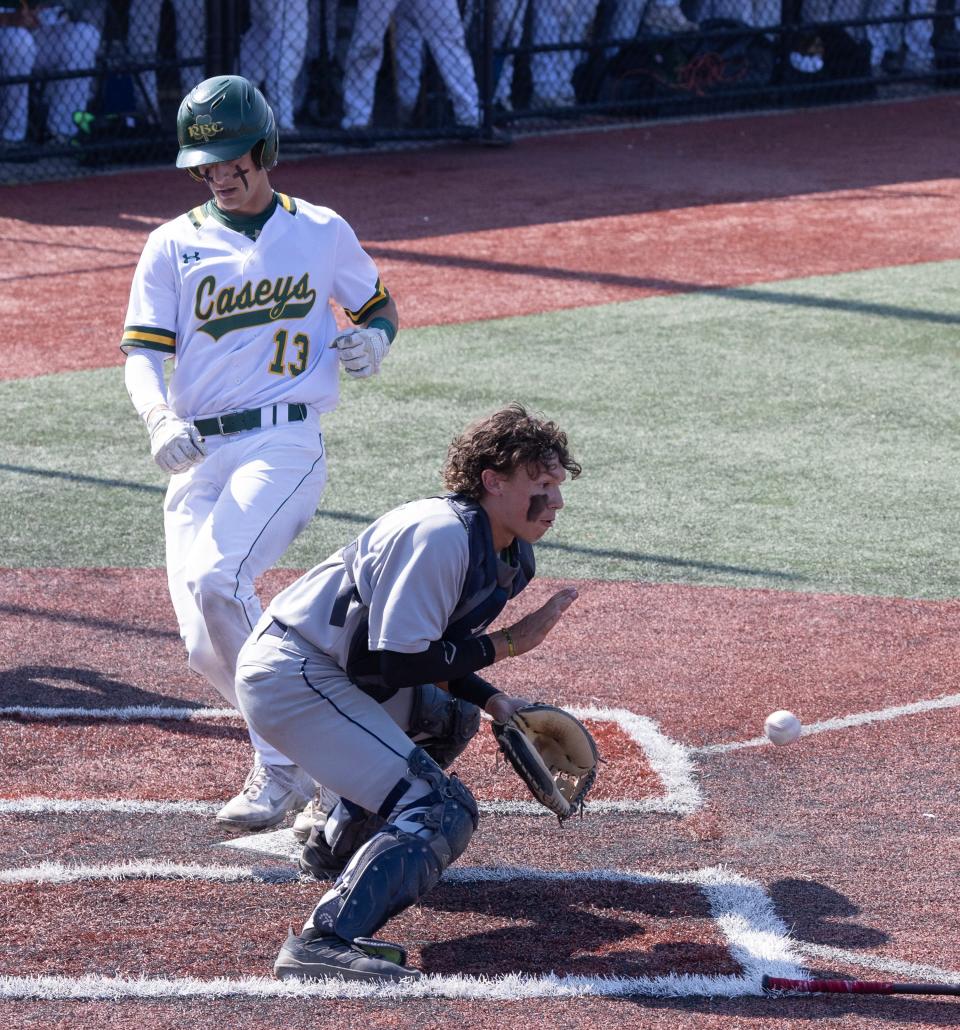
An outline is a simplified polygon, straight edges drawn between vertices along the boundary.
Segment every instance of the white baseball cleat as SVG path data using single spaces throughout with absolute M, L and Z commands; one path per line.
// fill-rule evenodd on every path
M 304 808 L 297 815 L 293 823 L 292 832 L 295 839 L 305 844 L 312 830 L 316 827 L 323 827 L 329 815 L 339 801 L 339 796 L 321 785 L 316 788 L 313 796 Z
M 240 793 L 221 808 L 216 817 L 216 821 L 226 828 L 247 831 L 254 831 L 271 828 L 284 820 L 288 813 L 302 806 L 315 791 L 315 781 L 296 765 L 267 765 L 256 755 L 253 767 Z

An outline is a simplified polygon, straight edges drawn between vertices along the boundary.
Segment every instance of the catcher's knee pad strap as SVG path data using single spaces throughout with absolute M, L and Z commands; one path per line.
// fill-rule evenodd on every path
M 348 940 L 372 936 L 394 915 L 413 904 L 438 882 L 443 872 L 466 848 L 478 823 L 478 809 L 471 793 L 456 777 L 447 778 L 420 748 L 411 757 L 411 774 L 422 766 L 437 783 L 428 782 L 433 789 L 399 807 L 394 821 L 387 825 L 357 851 L 330 892 L 322 899 L 313 916 L 313 925 L 322 932 L 331 933 Z
M 447 776 L 422 748 L 416 748 L 408 759 L 410 774 L 415 783 L 428 784 L 432 789 L 425 793 L 412 786 L 390 815 L 391 824 L 423 841 L 427 841 L 444 868 L 462 853 L 478 823 L 479 813 L 476 802 L 468 788 L 455 776 Z
M 409 799 L 425 795 L 421 787 L 419 790 L 414 786 L 417 780 L 425 781 L 429 787 L 436 789 L 446 783 L 446 778 L 438 763 L 421 747 L 415 747 L 408 757 L 408 776 L 400 779 L 386 796 L 377 813 L 385 821 L 395 812 L 409 806 Z
M 380 829 L 385 825 L 384 819 L 355 805 L 341 801 L 329 815 L 323 831 L 327 843 L 334 857 L 345 862 Z
M 411 737 L 421 737 L 420 744 L 441 768 L 447 768 L 464 750 L 469 742 L 477 734 L 480 724 L 480 712 L 478 706 L 452 695 L 431 683 L 414 688 L 414 697 L 410 718 L 409 733 Z

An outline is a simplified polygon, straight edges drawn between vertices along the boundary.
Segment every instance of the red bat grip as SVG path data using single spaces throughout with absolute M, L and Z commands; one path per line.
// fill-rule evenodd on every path
M 779 990 L 815 993 L 856 993 L 889 994 L 896 993 L 897 984 L 889 982 L 857 981 L 838 979 L 815 979 L 801 980 L 764 976 L 762 985 L 769 990 Z
M 765 990 L 813 993 L 884 994 L 907 994 L 960 996 L 960 983 L 929 983 L 887 982 L 835 979 L 795 979 L 763 976 L 762 985 Z

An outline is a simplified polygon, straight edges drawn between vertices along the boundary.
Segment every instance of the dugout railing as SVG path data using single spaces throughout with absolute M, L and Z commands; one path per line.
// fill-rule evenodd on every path
M 942 0 L 596 0 L 272 0 L 65 0 L 61 4 L 0 2 L 0 182 L 70 176 L 96 170 L 169 161 L 175 150 L 175 110 L 187 86 L 208 75 L 237 71 L 257 81 L 278 113 L 285 154 L 423 140 L 459 139 L 501 144 L 518 132 L 564 127 L 909 95 L 960 86 L 960 16 Z

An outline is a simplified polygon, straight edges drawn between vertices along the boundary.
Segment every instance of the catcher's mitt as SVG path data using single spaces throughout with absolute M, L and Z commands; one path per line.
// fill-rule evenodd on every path
M 493 722 L 492 731 L 502 752 L 537 800 L 556 815 L 561 823 L 583 805 L 585 797 L 595 781 L 599 757 L 595 743 L 589 731 L 571 714 L 552 705 L 536 703 L 521 708 L 505 723 Z

